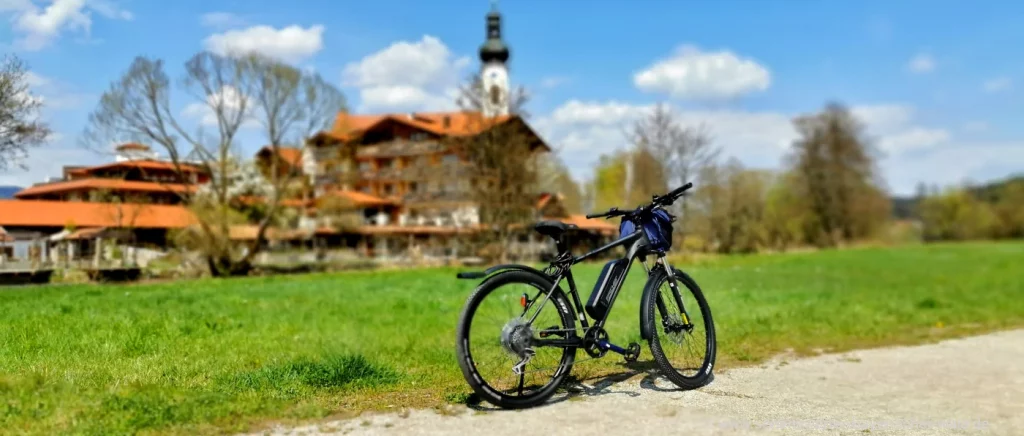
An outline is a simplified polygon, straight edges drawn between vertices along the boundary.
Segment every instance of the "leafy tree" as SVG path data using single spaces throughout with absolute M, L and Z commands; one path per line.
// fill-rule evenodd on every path
M 694 193 L 692 200 L 694 229 L 699 233 L 709 249 L 723 253 L 746 253 L 755 252 L 766 244 L 766 230 L 764 224 L 766 216 L 766 196 L 771 174 L 766 172 L 746 169 L 734 157 L 724 165 L 703 167 L 700 174 L 702 189 Z
M 591 182 L 590 195 L 592 199 L 594 210 L 606 210 L 612 207 L 625 207 L 626 190 L 625 192 L 627 165 L 627 152 L 620 151 L 613 154 L 600 156 L 594 171 L 594 177 Z
M 919 205 L 919 212 L 923 227 L 923 235 L 926 241 L 943 240 L 959 240 L 986 239 L 992 236 L 998 224 L 998 218 L 989 204 L 974 197 L 966 188 L 951 188 L 940 194 L 925 197 Z
M 801 138 L 794 142 L 790 158 L 797 194 L 807 199 L 811 217 L 804 232 L 810 242 L 820 246 L 834 246 L 842 242 L 865 237 L 889 218 L 889 205 L 875 163 L 875 150 L 863 133 L 863 126 L 845 107 L 837 103 L 830 103 L 820 113 L 796 118 L 793 122 Z

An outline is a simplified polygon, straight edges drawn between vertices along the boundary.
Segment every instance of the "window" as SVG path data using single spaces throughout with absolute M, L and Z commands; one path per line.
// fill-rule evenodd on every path
M 450 164 L 455 163 L 459 161 L 458 156 L 454 154 L 447 154 L 442 157 L 442 162 L 446 164 Z
M 392 159 L 382 159 L 378 161 L 378 168 L 387 168 L 391 167 L 393 163 Z
M 370 162 L 365 161 L 359 163 L 359 170 L 362 172 L 369 171 L 371 168 Z
M 491 103 L 495 105 L 500 104 L 501 96 L 501 91 L 499 87 L 493 84 L 490 90 L 490 95 Z
M 383 187 L 383 191 L 384 195 L 392 195 L 394 191 L 394 186 L 391 184 L 384 184 Z
M 409 187 L 409 191 L 412 192 L 418 192 L 418 190 L 419 186 L 417 182 L 410 182 Z

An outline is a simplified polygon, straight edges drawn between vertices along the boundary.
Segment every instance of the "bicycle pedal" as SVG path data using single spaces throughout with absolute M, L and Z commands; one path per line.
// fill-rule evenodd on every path
M 641 349 L 639 344 L 635 342 L 630 343 L 626 351 L 623 355 L 624 359 L 628 362 L 635 362 L 638 358 L 640 354 Z

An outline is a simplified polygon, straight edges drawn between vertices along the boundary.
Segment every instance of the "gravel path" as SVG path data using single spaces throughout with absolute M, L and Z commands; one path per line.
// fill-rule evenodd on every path
M 586 388 L 587 394 L 526 411 L 481 411 L 458 407 L 441 414 L 431 410 L 377 415 L 298 428 L 274 430 L 275 434 L 322 434 L 465 435 L 600 434 L 681 434 L 691 435 L 732 434 L 955 434 L 1018 435 L 1024 433 L 1024 329 L 919 346 L 865 350 L 788 361 L 780 358 L 758 367 L 735 369 L 718 373 L 713 383 L 697 391 L 664 390 L 666 381 L 640 375 L 622 382 L 605 381 Z

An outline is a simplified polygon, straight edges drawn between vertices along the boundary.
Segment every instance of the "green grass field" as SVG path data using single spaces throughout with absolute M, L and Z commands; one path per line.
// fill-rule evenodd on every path
M 455 280 L 452 268 L 195 281 L 124 286 L 77 285 L 10 289 L 0 292 L 0 428 L 5 433 L 56 433 L 111 434 L 163 432 L 212 433 L 250 429 L 270 421 L 308 419 L 374 408 L 426 407 L 464 398 L 469 392 L 454 360 L 454 328 L 461 307 L 476 282 Z M 1024 325 L 1024 243 L 978 243 L 717 258 L 699 263 L 676 263 L 702 285 L 715 316 L 719 345 L 719 368 L 756 362 L 791 347 L 802 353 L 918 342 Z M 621 293 L 608 327 L 613 341 L 622 345 L 638 339 L 638 309 L 643 269 L 636 268 Z M 585 376 L 623 370 L 621 357 L 611 354 L 602 359 L 578 364 L 574 373 Z M 577 272 L 584 299 L 588 295 L 600 265 L 581 265 Z M 641 362 L 651 358 L 645 342 Z

